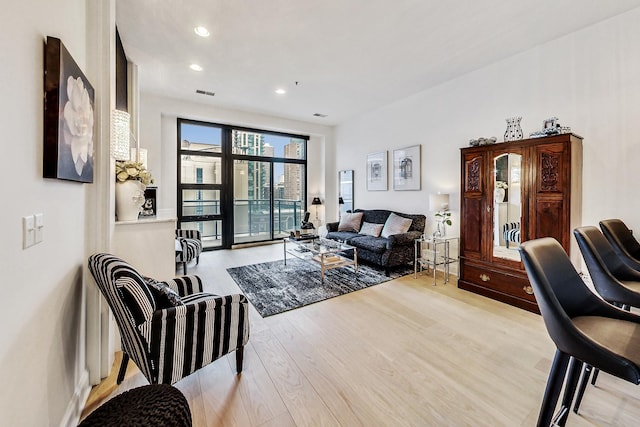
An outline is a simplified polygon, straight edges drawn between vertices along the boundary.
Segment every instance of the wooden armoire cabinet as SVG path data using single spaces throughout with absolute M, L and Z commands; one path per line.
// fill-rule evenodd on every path
M 539 312 L 534 295 L 522 263 L 518 249 L 519 243 L 531 239 L 550 236 L 559 241 L 577 266 L 580 255 L 572 235 L 572 230 L 581 225 L 581 212 L 582 138 L 572 133 L 539 138 L 465 148 L 461 149 L 460 273 L 458 287 L 534 312 Z

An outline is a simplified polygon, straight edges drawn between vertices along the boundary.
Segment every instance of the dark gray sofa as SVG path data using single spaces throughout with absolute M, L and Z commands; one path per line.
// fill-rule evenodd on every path
M 356 232 L 338 231 L 339 222 L 326 223 L 328 233 L 325 238 L 344 241 L 358 249 L 358 259 L 383 267 L 388 275 L 391 268 L 414 262 L 415 245 L 414 241 L 424 233 L 426 218 L 423 214 L 407 214 L 386 210 L 369 210 L 355 209 L 354 213 L 363 212 L 362 222 L 384 224 L 391 213 L 413 220 L 408 232 L 389 236 L 388 238 L 363 235 Z

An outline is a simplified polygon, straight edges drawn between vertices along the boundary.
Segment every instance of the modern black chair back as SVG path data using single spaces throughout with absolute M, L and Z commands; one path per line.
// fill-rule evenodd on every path
M 637 364 L 591 339 L 585 331 L 591 328 L 597 330 L 598 322 L 605 318 L 625 320 L 640 324 L 640 318 L 606 303 L 596 296 L 585 284 L 575 269 L 561 245 L 554 238 L 543 238 L 524 242 L 520 247 L 521 256 L 540 309 L 547 331 L 557 347 L 556 355 L 550 372 L 537 426 L 548 426 L 552 423 L 553 414 L 564 380 L 570 358 L 574 360 L 567 376 L 567 385 L 560 412 L 555 421 L 561 425 L 565 423 L 583 362 L 636 384 L 640 381 L 640 369 Z M 576 327 L 576 321 L 581 325 Z
M 603 234 L 610 243 L 615 251 L 625 264 L 634 269 L 640 271 L 640 243 L 634 237 L 632 232 L 621 219 L 609 219 L 601 220 L 599 224 Z
M 574 229 L 574 235 L 581 251 L 595 288 L 600 295 L 607 301 L 611 303 L 640 307 L 640 293 L 633 290 L 624 284 L 626 282 L 637 282 L 640 286 L 640 272 L 633 269 L 624 263 L 620 257 L 616 254 L 613 247 L 600 231 L 595 226 L 587 226 Z

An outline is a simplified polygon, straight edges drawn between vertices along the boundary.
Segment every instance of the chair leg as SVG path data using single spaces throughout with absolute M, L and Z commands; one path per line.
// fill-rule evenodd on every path
M 571 357 L 566 382 L 561 408 L 554 422 L 554 426 L 557 422 L 557 426 L 565 426 L 569 415 L 572 401 L 575 394 L 576 388 L 580 375 L 583 366 L 583 362 Z
M 183 262 L 183 274 L 186 275 L 187 275 L 187 262 L 185 262 L 187 261 Z
M 594 369 L 594 371 L 592 379 L 591 384 L 595 386 L 597 377 L 599 373 L 599 369 Z
M 578 414 L 579 408 L 587 385 L 593 369 L 591 365 L 585 364 L 583 368 L 582 378 L 581 379 L 580 384 L 573 409 L 574 413 Z
M 244 348 L 243 346 L 236 349 L 236 366 L 237 372 L 239 375 L 242 371 L 243 367 L 243 358 Z
M 561 391 L 570 357 L 568 354 L 564 353 L 557 349 L 554 358 L 548 378 L 537 424 L 538 427 L 549 427 L 553 417 L 554 410 L 558 400 Z
M 128 363 L 129 359 L 129 356 L 125 353 L 123 351 L 123 356 L 119 370 L 117 378 L 117 385 L 121 384 L 125 376 Z
M 198 266 L 199 262 L 199 256 L 197 256 L 196 259 L 196 263 Z

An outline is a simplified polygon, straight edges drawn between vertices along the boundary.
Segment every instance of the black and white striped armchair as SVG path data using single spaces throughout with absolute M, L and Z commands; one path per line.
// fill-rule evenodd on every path
M 118 384 L 122 381 L 130 357 L 150 383 L 172 384 L 189 375 L 200 368 L 231 352 L 236 351 L 236 368 L 238 373 L 242 372 L 243 349 L 249 338 L 248 302 L 244 295 L 238 294 L 219 296 L 202 292 L 202 280 L 197 276 L 184 276 L 163 282 L 141 276 L 137 271 L 124 261 L 110 254 L 102 253 L 91 256 L 87 265 L 99 288 L 113 312 L 122 340 L 123 359 L 118 377 Z
M 176 263 L 178 264 L 183 263 L 183 274 L 187 275 L 187 264 L 194 259 L 196 259 L 196 264 L 199 263 L 199 257 L 203 249 L 200 231 L 191 229 L 176 229 L 175 236 L 180 245 L 180 250 L 176 250 Z
M 520 244 L 520 222 L 514 222 L 510 223 L 505 223 L 503 226 L 503 235 L 506 247 L 509 248 L 509 243 L 515 243 Z

